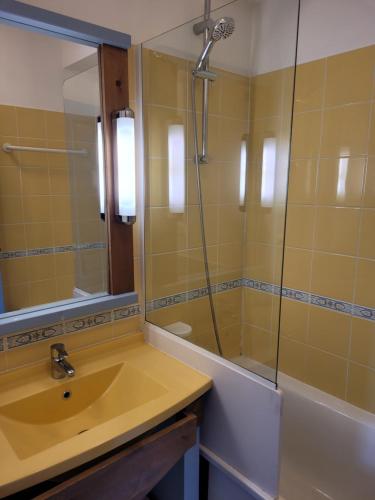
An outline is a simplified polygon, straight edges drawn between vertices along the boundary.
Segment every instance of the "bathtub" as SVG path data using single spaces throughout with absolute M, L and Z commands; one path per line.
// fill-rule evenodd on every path
M 375 500 L 375 415 L 367 412 L 281 373 L 279 377 L 279 386 L 283 393 L 283 405 L 281 449 L 280 500 Z

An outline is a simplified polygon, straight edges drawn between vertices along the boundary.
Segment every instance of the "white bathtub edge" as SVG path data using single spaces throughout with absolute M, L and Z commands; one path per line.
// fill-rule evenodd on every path
M 308 384 L 283 373 L 279 371 L 278 376 L 278 386 L 281 391 L 286 390 L 292 391 L 299 394 L 303 398 L 307 399 L 341 414 L 343 416 L 367 426 L 375 427 L 375 415 L 346 401 L 345 401 L 312 386 Z
M 237 471 L 241 471 L 241 475 L 262 491 L 266 491 L 269 499 L 275 498 L 278 493 L 280 457 L 280 429 L 282 398 L 281 393 L 274 384 L 220 357 L 177 337 L 161 328 L 146 322 L 144 328 L 146 342 L 169 355 L 210 376 L 214 382 L 213 387 L 206 397 L 204 417 L 201 426 L 201 443 L 224 462 Z

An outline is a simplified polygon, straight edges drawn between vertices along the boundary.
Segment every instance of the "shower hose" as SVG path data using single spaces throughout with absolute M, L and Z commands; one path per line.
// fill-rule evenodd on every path
M 204 216 L 204 212 L 202 191 L 200 169 L 200 165 L 198 149 L 198 136 L 197 125 L 196 102 L 196 78 L 194 74 L 192 74 L 191 85 L 192 108 L 193 120 L 194 152 L 194 160 L 196 171 L 196 177 L 198 197 L 199 206 L 200 224 L 203 252 L 205 275 L 208 294 L 211 314 L 215 338 L 220 356 L 223 355 L 221 343 L 219 334 L 217 321 L 213 298 L 208 261 Z

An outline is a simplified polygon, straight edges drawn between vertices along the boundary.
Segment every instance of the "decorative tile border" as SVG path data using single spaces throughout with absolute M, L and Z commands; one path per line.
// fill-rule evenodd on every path
M 353 305 L 352 315 L 359 318 L 366 319 L 371 321 L 375 321 L 375 309 L 369 308 L 362 306 L 357 305 Z
M 34 343 L 39 341 L 46 340 L 53 337 L 61 335 L 64 333 L 63 324 L 58 324 L 30 331 L 22 332 L 22 333 L 10 336 L 5 339 L 7 346 L 8 350 L 15 348 Z
M 134 305 L 123 307 L 119 309 L 114 310 L 113 312 L 113 316 L 114 320 L 117 320 L 126 319 L 132 316 L 140 315 L 141 313 L 141 309 L 139 304 L 134 304 Z
M 0 338 L 0 352 L 20 347 L 69 333 L 77 332 L 97 326 L 136 316 L 141 314 L 141 308 L 139 304 L 133 304 L 101 313 L 66 321 L 41 328 L 24 331 L 20 333 L 5 336 Z M 329 309 L 341 313 L 368 320 L 375 321 L 375 309 L 349 303 L 342 301 L 298 290 L 282 287 L 282 296 L 289 299 Z M 213 285 L 212 290 L 215 294 L 242 287 L 276 295 L 280 295 L 280 286 L 247 278 L 242 278 Z M 150 301 L 146 305 L 146 310 L 151 311 L 202 298 L 208 295 L 208 288 L 204 287 Z
M 98 314 L 94 316 L 90 316 L 83 318 L 75 319 L 71 321 L 65 323 L 65 333 L 70 333 L 84 329 L 93 327 L 108 323 L 112 321 L 112 316 L 111 312 L 103 312 L 105 313 Z
M 203 287 L 185 292 L 152 300 L 146 303 L 146 311 L 148 312 L 166 307 L 175 305 L 197 299 L 202 298 L 208 295 L 208 287 Z M 211 289 L 214 294 L 223 292 L 243 286 L 242 284 L 243 280 L 241 279 L 237 279 L 211 285 Z
M 10 350 L 37 342 L 42 341 L 65 334 L 76 332 L 124 319 L 139 315 L 141 311 L 139 304 L 133 304 L 121 308 L 72 320 L 66 321 L 41 328 L 30 330 L 0 338 L 0 351 Z
M 283 297 L 293 300 L 332 310 L 338 312 L 375 321 L 375 309 L 368 308 L 328 297 L 322 296 L 299 290 L 284 287 L 281 289 Z M 280 295 L 280 286 L 248 279 L 244 278 L 243 281 L 243 286 L 246 287 L 260 290 L 269 293 Z
M 322 296 L 299 290 L 283 287 L 281 290 L 279 285 L 260 281 L 249 278 L 244 278 L 233 280 L 212 285 L 211 289 L 214 294 L 241 287 L 248 288 L 275 295 L 280 295 L 280 289 L 283 297 L 293 300 L 332 310 L 337 312 L 372 321 L 375 321 L 375 309 L 366 307 L 328 297 Z M 181 303 L 198 299 L 208 295 L 208 289 L 205 287 L 165 297 L 160 298 L 147 302 L 146 307 L 146 311 L 148 312 L 170 306 L 176 305 Z
M 347 314 L 352 314 L 353 310 L 353 304 L 338 300 L 327 297 L 310 294 L 310 303 L 317 306 L 333 310 L 339 312 Z
M 12 259 L 51 254 L 71 252 L 82 250 L 101 249 L 105 249 L 107 246 L 105 242 L 95 242 L 91 243 L 83 243 L 75 245 L 69 245 L 53 247 L 49 247 L 37 248 L 26 250 L 22 250 L 6 251 L 0 252 L 0 260 Z

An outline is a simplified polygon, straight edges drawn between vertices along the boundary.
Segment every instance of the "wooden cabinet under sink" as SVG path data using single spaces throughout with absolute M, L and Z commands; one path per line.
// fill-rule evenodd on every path
M 25 499 L 46 500 L 144 500 L 150 498 L 148 494 L 196 442 L 198 421 L 202 410 L 202 402 L 198 400 L 187 408 L 162 424 L 132 441 L 100 457 L 70 471 L 26 490 L 7 497 L 8 500 L 21 500 Z

